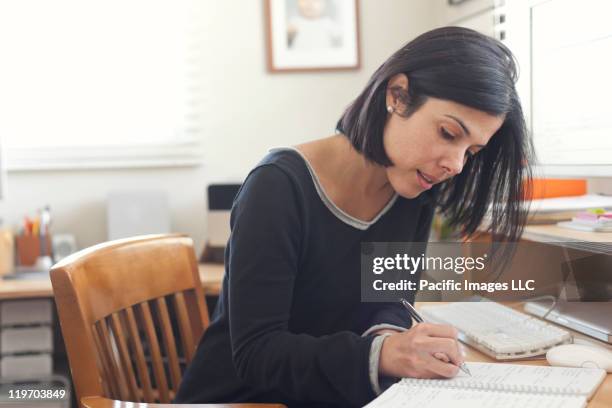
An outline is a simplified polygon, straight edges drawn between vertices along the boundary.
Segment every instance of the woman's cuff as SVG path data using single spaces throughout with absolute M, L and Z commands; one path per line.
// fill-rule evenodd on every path
M 380 323 L 382 324 L 377 324 L 372 326 L 365 331 L 362 335 L 362 337 L 364 337 L 381 330 L 389 329 L 399 331 L 397 332 L 402 332 L 407 330 L 406 328 L 399 326 L 387 323 Z
M 385 338 L 391 335 L 390 333 L 385 333 L 375 337 L 371 344 L 370 352 L 369 357 L 369 377 L 371 385 L 373 390 L 376 395 L 380 395 L 382 391 L 381 390 L 379 382 L 379 369 L 380 355 Z

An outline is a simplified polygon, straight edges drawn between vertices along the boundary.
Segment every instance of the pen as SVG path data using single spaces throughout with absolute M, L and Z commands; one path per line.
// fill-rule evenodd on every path
M 408 312 L 411 316 L 417 323 L 421 323 L 425 321 L 424 320 L 413 306 L 406 300 L 400 297 L 400 301 L 402 305 L 406 308 Z M 459 368 L 467 374 L 471 376 L 471 374 L 465 363 L 464 363 L 459 366 Z
M 49 233 L 50 217 L 50 209 L 48 205 L 41 211 L 40 220 L 41 225 L 40 228 L 40 236 L 41 252 L 41 256 L 46 256 L 51 254 L 50 248 L 47 248 L 47 234 Z

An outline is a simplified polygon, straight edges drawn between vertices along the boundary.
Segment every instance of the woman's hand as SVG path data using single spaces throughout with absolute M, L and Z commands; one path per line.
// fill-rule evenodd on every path
M 453 326 L 428 323 L 419 323 L 407 331 L 390 335 L 384 340 L 379 361 L 379 373 L 386 376 L 399 377 L 427 378 L 454 377 L 459 370 L 458 366 L 464 362 L 462 349 L 457 340 L 457 331 Z

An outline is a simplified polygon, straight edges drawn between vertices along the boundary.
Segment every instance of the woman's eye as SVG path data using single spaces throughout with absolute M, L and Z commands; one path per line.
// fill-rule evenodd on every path
M 453 135 L 444 128 L 441 128 L 441 133 L 443 138 L 447 140 L 454 140 L 455 138 L 455 136 Z
M 456 139 L 456 138 L 453 134 L 448 131 L 443 127 L 441 127 L 440 130 L 442 136 L 445 140 L 452 141 Z M 476 153 L 473 152 L 469 150 L 466 150 L 465 155 L 465 159 L 466 161 L 474 157 Z

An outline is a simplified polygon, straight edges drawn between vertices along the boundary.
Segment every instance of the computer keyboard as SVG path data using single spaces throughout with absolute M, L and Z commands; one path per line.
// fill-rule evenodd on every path
M 519 359 L 545 354 L 551 347 L 572 342 L 572 335 L 567 331 L 533 317 L 492 301 L 483 301 L 479 302 L 456 302 L 438 305 L 423 306 L 419 310 L 423 318 L 427 321 L 452 325 L 459 330 L 459 340 L 478 349 L 488 355 L 499 360 Z

